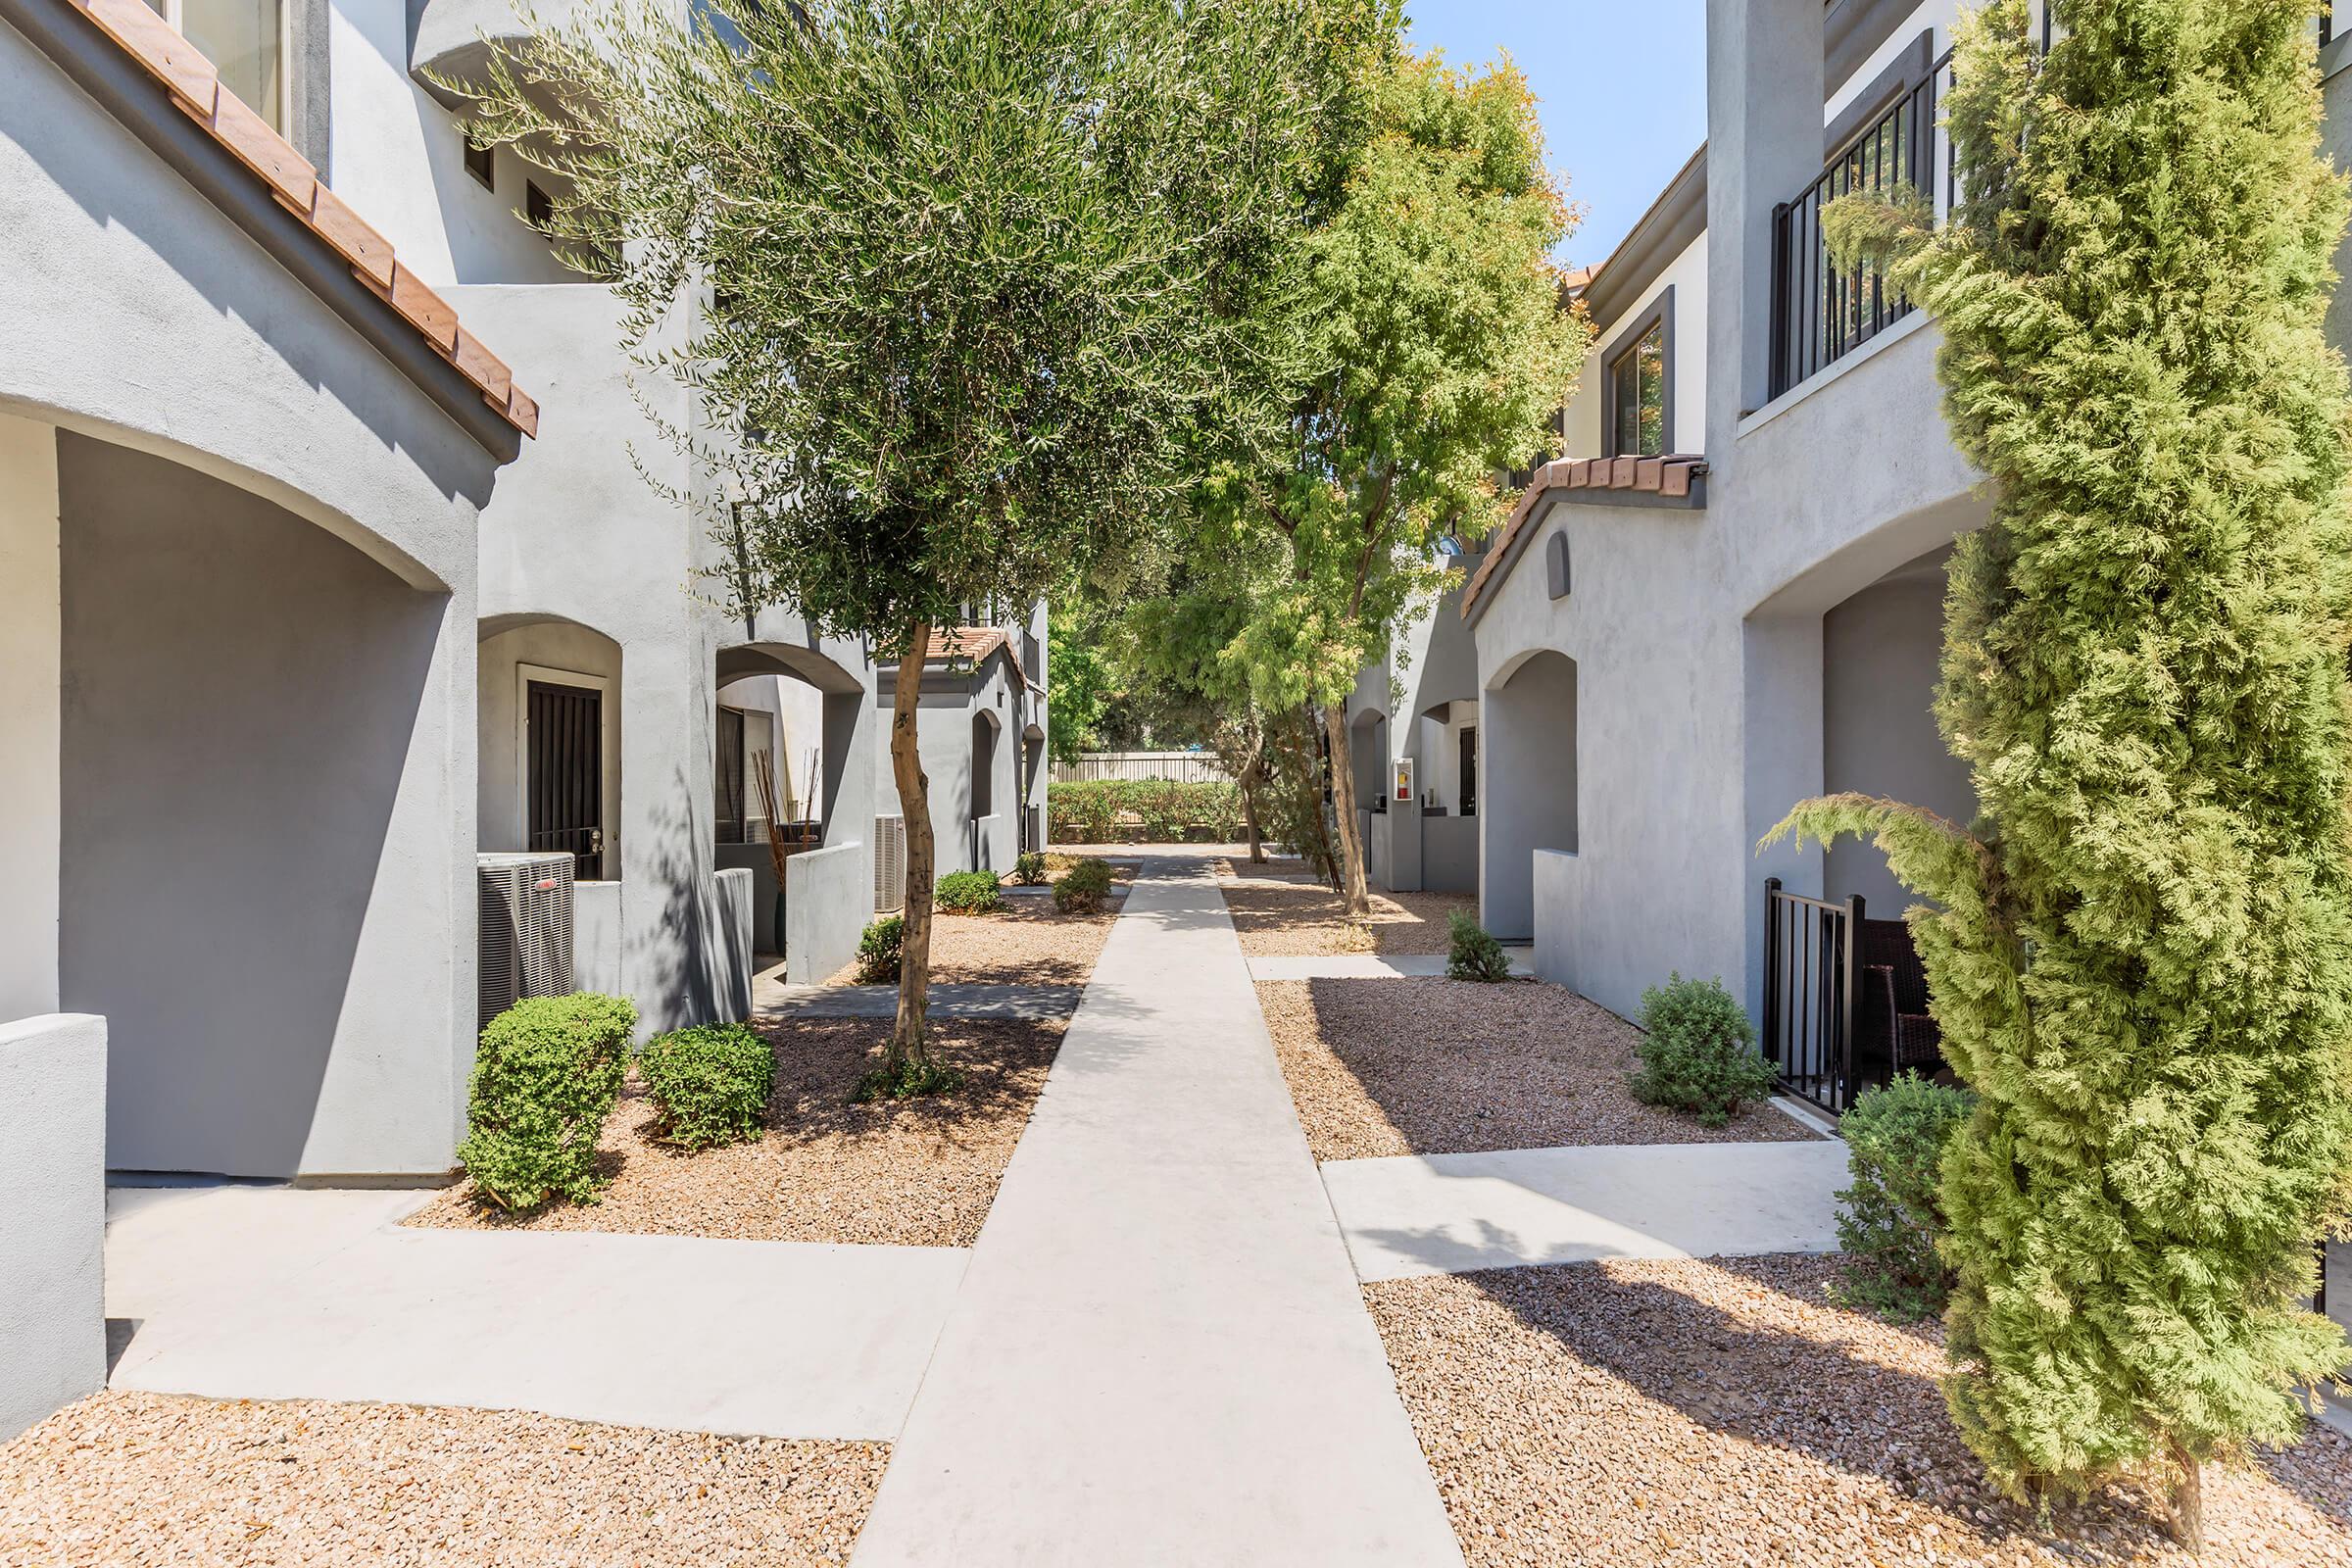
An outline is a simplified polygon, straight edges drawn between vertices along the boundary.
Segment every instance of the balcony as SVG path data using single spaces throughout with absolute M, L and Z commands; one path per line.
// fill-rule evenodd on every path
M 1939 122 L 1939 105 L 1950 78 L 1951 57 L 1948 51 L 1928 67 L 1927 74 L 1844 142 L 1821 172 L 1788 201 L 1776 205 L 1773 216 L 1770 395 L 1776 398 L 1808 380 L 1911 313 L 1913 306 L 1891 294 L 1881 271 L 1866 268 L 1838 269 L 1831 262 L 1820 220 L 1825 206 L 1854 191 L 1893 195 L 1906 186 L 1934 203 L 1938 223 L 1949 214 L 1954 186 L 1950 141 Z

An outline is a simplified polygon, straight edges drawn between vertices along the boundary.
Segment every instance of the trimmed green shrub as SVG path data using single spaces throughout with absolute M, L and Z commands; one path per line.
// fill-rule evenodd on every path
M 1102 908 L 1114 880 L 1108 862 L 1097 858 L 1087 858 L 1076 862 L 1054 886 L 1054 900 L 1057 910 L 1064 913 L 1097 912 Z
M 1014 877 L 1018 883 L 1025 886 L 1037 886 L 1048 882 L 1048 867 L 1046 858 L 1042 853 L 1033 851 L 1020 854 L 1015 860 Z
M 1906 1070 L 1884 1087 L 1868 1091 L 1840 1117 L 1840 1133 L 1847 1145 L 1851 1186 L 1839 1192 L 1838 1238 L 1848 1260 L 1841 1295 L 1851 1302 L 1908 1321 L 1939 1312 L 1945 1300 L 1949 1275 L 1936 1246 L 1945 1227 L 1939 1197 L 1941 1159 L 1949 1138 L 1972 1114 L 1976 1098 L 1966 1090 L 1942 1086 Z
M 1450 979 L 1480 982 L 1500 982 L 1510 979 L 1509 960 L 1500 944 L 1472 917 L 1456 909 L 1449 916 L 1449 948 L 1446 974 Z
M 1171 844 L 1203 834 L 1214 840 L 1238 839 L 1244 829 L 1239 788 L 1230 781 L 1183 782 L 1168 780 L 1099 780 L 1079 782 L 1053 782 L 1048 785 L 1048 811 L 1053 841 L 1066 844 L 1119 841 Z
M 942 910 L 963 913 L 982 913 L 996 910 L 1001 905 L 1001 881 L 993 870 L 973 870 L 952 873 L 938 880 L 935 897 L 936 906 Z
M 628 1045 L 637 1011 L 626 999 L 585 993 L 562 997 L 526 999 L 494 1018 L 481 1032 L 469 1087 L 468 1135 L 457 1152 L 477 1192 L 508 1210 L 528 1209 L 558 1198 L 570 1202 L 590 1202 L 601 1186 L 593 1171 L 598 1140 L 625 1077 Z
M 1685 980 L 1676 972 L 1665 986 L 1646 989 L 1642 998 L 1644 1037 L 1637 1049 L 1642 1065 L 1631 1081 L 1634 1094 L 1645 1102 L 1695 1114 L 1704 1126 L 1722 1126 L 1746 1101 L 1761 1100 L 1771 1093 L 1777 1074 L 1757 1050 L 1754 1031 L 1742 1008 L 1718 980 Z
M 640 1051 L 637 1067 L 660 1112 L 660 1139 L 694 1151 L 744 1141 L 756 1135 L 772 1094 L 775 1072 L 774 1052 L 768 1042 L 743 1023 L 723 1023 L 680 1029 L 658 1036 Z
M 903 915 L 893 914 L 877 918 L 868 924 L 861 935 L 858 951 L 858 981 L 867 984 L 897 983 L 901 976 L 904 929 Z

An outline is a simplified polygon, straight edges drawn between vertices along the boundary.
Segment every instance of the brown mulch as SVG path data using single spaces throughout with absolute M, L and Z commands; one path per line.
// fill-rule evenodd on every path
M 930 980 L 933 985 L 963 983 L 1083 986 L 1089 979 L 1126 894 L 1114 886 L 1102 910 L 1091 915 L 1056 911 L 1051 894 L 1006 894 L 999 910 L 986 914 L 935 913 L 932 933 Z M 856 984 L 858 968 L 854 962 L 828 978 L 826 984 Z
M 101 1393 L 68 1407 L 0 1448 L 0 1563 L 83 1568 L 128 1564 L 235 1564 L 242 1568 L 333 1564 L 459 1564 L 507 1568 L 717 1568 L 846 1563 L 890 1452 L 884 1444 L 734 1438 L 609 1426 L 519 1412 L 363 1403 L 220 1401 L 137 1393 Z
M 1373 1283 L 1363 1291 L 1470 1568 L 1509 1565 L 1926 1565 L 2160 1564 L 2215 1568 L 2279 1568 L 2352 1564 L 2352 1441 L 2316 1425 L 2298 1445 L 2242 1467 L 2208 1466 L 2205 1476 L 2206 1554 L 2192 1559 L 2167 1538 L 2160 1477 L 2127 1480 L 2052 1509 L 2049 1526 L 1994 1494 L 1949 1419 L 1937 1384 L 1946 1369 L 1938 1327 L 1897 1328 L 1826 1299 L 1837 1258 L 1781 1256 L 1707 1260 L 1624 1260 Z
M 1345 899 L 1317 883 L 1300 884 L 1268 878 L 1263 886 L 1225 887 L 1222 892 L 1246 956 L 1319 956 L 1348 954 L 1423 955 L 1447 953 L 1449 943 L 1448 915 L 1456 910 L 1476 917 L 1477 899 L 1464 895 L 1424 893 L 1371 894 L 1372 916 L 1360 925 L 1347 920 Z
M 1750 1104 L 1720 1129 L 1636 1100 L 1628 1089 L 1639 1032 L 1629 1023 L 1561 986 L 1525 981 L 1480 984 L 1434 977 L 1259 982 L 1261 1008 L 1312 1152 L 1317 1160 L 1586 1145 L 1810 1140 L 1816 1134 L 1770 1104 Z
M 406 1223 L 439 1228 L 588 1231 L 811 1242 L 966 1247 L 974 1242 L 1066 1029 L 1066 1023 L 932 1018 L 933 1047 L 964 1075 L 960 1089 L 944 1096 L 861 1104 L 849 1102 L 857 1082 L 877 1061 L 891 1027 L 888 1019 L 790 1019 L 759 1025 L 777 1046 L 778 1071 L 767 1129 L 752 1142 L 688 1153 L 651 1140 L 654 1106 L 633 1073 L 603 1134 L 601 1161 L 612 1182 L 592 1205 L 554 1204 L 523 1215 L 509 1215 L 478 1200 L 468 1182 L 442 1192 Z

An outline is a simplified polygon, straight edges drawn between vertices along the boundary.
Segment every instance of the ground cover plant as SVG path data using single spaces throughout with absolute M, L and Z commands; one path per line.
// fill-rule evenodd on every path
M 1946 1224 L 1939 1198 L 1940 1164 L 1948 1143 L 1974 1110 L 1974 1097 L 1963 1089 L 1940 1085 L 1905 1071 L 1884 1087 L 1867 1090 L 1840 1118 L 1839 1131 L 1847 1146 L 1852 1185 L 1838 1193 L 1838 1235 L 1848 1263 L 1840 1293 L 1846 1300 L 1904 1320 L 1939 1312 L 1946 1298 L 1949 1272 L 1936 1248 Z
M 592 1200 L 601 1183 L 595 1170 L 596 1141 L 625 1077 L 636 1009 L 626 999 L 586 993 L 561 997 L 525 999 L 495 1017 L 481 1032 L 469 1087 L 467 1136 L 457 1152 L 475 1192 L 503 1209 L 530 1209 L 555 1199 L 576 1203 Z
M 2288 0 L 2058 0 L 2051 47 L 2026 0 L 1994 0 L 1959 24 L 1948 109 L 1960 200 L 1943 228 L 1924 230 L 1919 210 L 1852 202 L 1830 222 L 1841 246 L 1893 256 L 1895 282 L 1938 318 L 1945 414 L 1958 449 L 1989 478 L 1990 520 L 1955 546 L 1936 715 L 1947 744 L 1969 766 L 1981 815 L 1969 829 L 1894 802 L 1839 797 L 1799 806 L 1784 828 L 1874 835 L 1906 884 L 1935 902 L 1912 916 L 1947 1060 L 1981 1099 L 1944 1159 L 1953 1411 L 1993 1477 L 2013 1494 L 2089 1487 L 2133 1466 L 2168 1470 L 2180 1538 L 2200 1539 L 2202 1464 L 2302 1429 L 2301 1391 L 2344 1366 L 2344 1335 L 2310 1308 L 2316 1237 L 2343 1218 L 2352 1172 L 2352 855 L 2347 848 L 2346 640 L 2352 614 L 2344 368 L 2323 331 L 2346 197 L 2322 153 L 2312 7 Z
M 1645 1102 L 1693 1114 L 1704 1126 L 1722 1126 L 1743 1103 L 1769 1098 L 1776 1081 L 1776 1071 L 1757 1050 L 1755 1032 L 1742 1007 L 1717 980 L 1686 980 L 1676 972 L 1665 986 L 1646 989 L 1642 997 L 1642 1038 L 1638 1049 L 1642 1066 L 1630 1084 L 1635 1095 Z
M 755 1137 L 772 1093 L 775 1063 L 771 1044 L 743 1023 L 723 1023 L 670 1031 L 653 1038 L 639 1053 L 636 1067 L 661 1114 L 660 1139 L 690 1150 L 710 1148 Z

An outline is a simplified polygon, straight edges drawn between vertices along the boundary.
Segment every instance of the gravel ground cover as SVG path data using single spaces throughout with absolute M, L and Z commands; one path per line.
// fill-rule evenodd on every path
M 633 1073 L 603 1133 L 601 1162 L 612 1183 L 593 1205 L 552 1205 L 525 1215 L 508 1215 L 477 1200 L 468 1183 L 444 1190 L 406 1223 L 441 1228 L 591 1231 L 808 1242 L 969 1247 L 974 1242 L 1058 1047 L 1067 1020 L 1008 1022 L 933 1018 L 929 1028 L 936 1049 L 964 1074 L 961 1089 L 948 1096 L 865 1104 L 848 1102 L 858 1079 L 877 1061 L 891 1026 L 887 1019 L 793 1019 L 760 1026 L 776 1046 L 778 1068 L 767 1130 L 754 1142 L 688 1153 L 650 1140 L 655 1108 Z
M 1227 879 L 1254 879 L 1300 882 L 1309 885 L 1320 885 L 1301 859 L 1297 858 L 1271 855 L 1264 862 L 1251 862 L 1244 856 L 1221 857 L 1215 862 L 1213 868 L 1217 876 Z
M 1313 956 L 1359 953 L 1392 955 L 1446 953 L 1449 945 L 1448 915 L 1456 910 L 1476 916 L 1476 898 L 1464 895 L 1418 893 L 1371 894 L 1371 917 L 1360 925 L 1347 920 L 1344 900 L 1323 885 L 1267 877 L 1263 886 L 1227 886 L 1221 890 L 1246 956 Z
M 80 1568 L 122 1564 L 466 1565 L 469 1568 L 750 1568 L 846 1563 L 889 1454 L 884 1444 L 730 1438 L 596 1425 L 529 1413 L 376 1404 L 223 1401 L 130 1393 L 101 1393 L 67 1408 L 0 1448 L 0 1563 Z
M 1104 857 L 1092 857 L 1081 851 L 1066 852 L 1045 852 L 1050 883 L 1056 882 L 1082 858 L 1106 858 L 1114 882 L 1132 882 L 1139 866 L 1132 859 L 1108 859 Z
M 2325 1428 L 2246 1468 L 2208 1467 L 2205 1479 L 2207 1552 L 2192 1559 L 2168 1542 L 2159 1491 L 2133 1480 L 2053 1508 L 2049 1529 L 1988 1489 L 1947 1415 L 1936 1382 L 1946 1369 L 1936 1325 L 1905 1330 L 1831 1305 L 1825 1296 L 1837 1259 L 1784 1256 L 1740 1259 L 1603 1262 L 1367 1285 L 1366 1298 L 1471 1568 L 1522 1565 L 1970 1565 L 2202 1564 L 2204 1568 L 2312 1568 L 2352 1563 L 2352 1444 Z
M 1102 911 L 1092 914 L 1060 913 L 1050 896 L 1014 896 L 1005 898 L 1000 910 L 986 914 L 934 914 L 930 977 L 933 984 L 966 983 L 1083 986 L 1091 975 L 1124 901 L 1125 889 L 1114 886 Z M 827 984 L 851 984 L 858 978 L 854 962 L 828 978 Z
M 1807 1140 L 1818 1136 L 1770 1104 L 1750 1105 L 1721 1129 L 1641 1102 L 1627 1090 L 1639 1033 L 1631 1024 L 1563 987 L 1527 981 L 1481 984 L 1429 977 L 1259 982 L 1260 1004 L 1312 1152 L 1317 1160 L 1586 1145 Z

